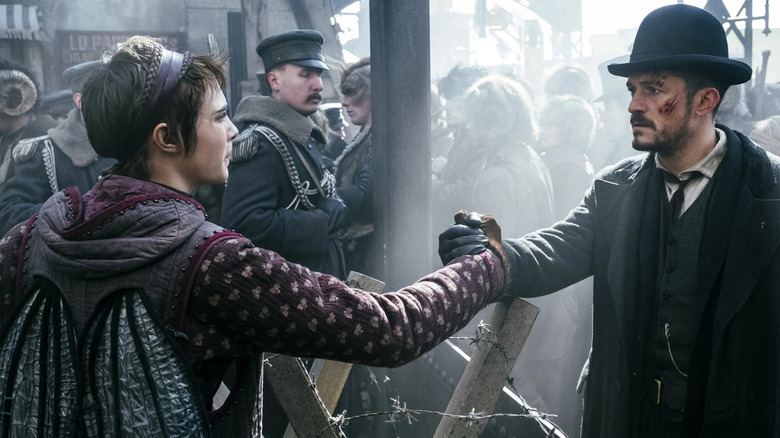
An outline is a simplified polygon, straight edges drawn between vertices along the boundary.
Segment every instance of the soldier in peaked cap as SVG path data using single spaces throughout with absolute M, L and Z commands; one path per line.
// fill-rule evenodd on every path
M 267 37 L 255 49 L 263 62 L 271 96 L 249 96 L 240 101 L 233 119 L 241 132 L 234 140 L 228 179 L 222 199 L 221 225 L 241 233 L 257 245 L 277 252 L 287 259 L 312 269 L 342 278 L 346 276 L 339 234 L 349 223 L 345 205 L 336 195 L 335 178 L 324 166 L 322 151 L 327 140 L 325 134 L 310 116 L 318 110 L 323 86 L 321 75 L 327 69 L 322 52 L 323 37 L 314 30 L 297 30 Z M 282 412 L 269 396 L 264 402 L 264 433 L 268 436 L 282 436 L 287 423 Z
M 27 219 L 39 210 L 43 203 L 54 193 L 67 187 L 78 187 L 81 192 L 86 192 L 97 182 L 102 172 L 116 161 L 109 158 L 99 157 L 89 142 L 81 111 L 81 97 L 84 84 L 89 76 L 102 62 L 92 61 L 75 65 L 66 69 L 63 73 L 63 81 L 71 90 L 65 90 L 72 109 L 67 114 L 65 120 L 41 134 L 31 136 L 20 141 L 14 149 L 7 180 L 0 197 L 3 207 L 0 211 L 0 234 L 4 234 L 16 224 Z
M 333 176 L 324 168 L 320 147 L 326 143 L 326 136 L 310 117 L 318 109 L 323 88 L 321 74 L 327 69 L 322 52 L 322 36 L 314 30 L 297 30 L 268 37 L 257 46 L 257 54 L 262 58 L 272 95 L 246 97 L 239 103 L 234 120 L 242 133 L 234 140 L 229 177 L 223 198 L 222 225 L 244 234 L 257 245 L 277 251 L 285 257 L 308 267 L 341 277 L 345 276 L 337 234 L 348 224 L 343 203 L 337 198 Z
M 780 159 L 756 146 L 748 137 L 716 122 L 714 116 L 727 87 L 750 80 L 752 67 L 729 56 L 726 36 L 721 21 L 703 9 L 676 3 L 650 12 L 639 26 L 629 60 L 608 65 L 609 72 L 624 79 L 631 99 L 628 105 L 634 149 L 645 153 L 622 161 L 599 172 L 580 205 L 561 222 L 518 239 L 505 240 L 503 246 L 519 297 L 544 295 L 593 275 L 593 338 L 587 377 L 582 435 L 588 437 L 693 437 L 780 436 L 780 233 Z

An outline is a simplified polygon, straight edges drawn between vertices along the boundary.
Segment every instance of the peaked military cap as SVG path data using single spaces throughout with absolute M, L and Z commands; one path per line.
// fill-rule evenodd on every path
M 312 30 L 296 30 L 271 36 L 261 41 L 256 48 L 257 54 L 262 58 L 266 72 L 284 63 L 289 63 L 305 67 L 313 67 L 328 70 L 322 51 L 323 37 L 319 32 Z
M 68 89 L 54 91 L 43 96 L 40 98 L 40 112 L 44 114 L 48 114 L 54 117 L 66 117 L 69 112 L 74 108 L 76 108 L 73 98 L 73 92 Z
M 93 71 L 103 63 L 99 60 L 94 61 L 89 61 L 74 65 L 64 70 L 62 76 L 66 86 L 71 89 L 75 93 L 82 93 L 84 84 L 91 73 Z
M 326 104 L 321 106 L 328 120 L 328 124 L 330 128 L 335 129 L 346 128 L 344 127 L 348 126 L 343 116 L 341 104 Z

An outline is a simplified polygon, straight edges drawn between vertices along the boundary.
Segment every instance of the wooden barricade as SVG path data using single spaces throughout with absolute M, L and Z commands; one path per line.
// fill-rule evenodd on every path
M 479 436 L 487 424 L 487 420 L 469 420 L 452 417 L 448 415 L 461 415 L 468 416 L 471 412 L 486 415 L 491 414 L 503 388 L 510 371 L 513 367 L 539 312 L 538 308 L 527 302 L 517 298 L 511 304 L 497 303 L 489 321 L 489 329 L 495 333 L 495 338 L 490 342 L 479 341 L 473 354 L 446 410 L 447 416 L 443 417 L 433 438 L 475 438 Z
M 539 309 L 526 301 L 517 298 L 509 304 L 497 303 L 489 321 L 489 329 L 496 334 L 488 342 L 480 341 L 472 356 L 448 406 L 446 412 L 433 438 L 478 438 L 488 420 L 470 420 L 452 417 L 451 415 L 467 416 L 471 413 L 491 414 L 503 388 L 507 377 L 511 371 L 537 317 Z M 346 438 L 340 428 L 332 423 L 331 414 L 337 403 L 351 368 L 351 364 L 321 359 L 315 360 L 309 373 L 298 358 L 280 355 L 267 358 L 265 372 L 290 422 L 284 438 Z M 350 286 L 380 293 L 385 284 L 370 277 L 352 272 L 347 280 Z

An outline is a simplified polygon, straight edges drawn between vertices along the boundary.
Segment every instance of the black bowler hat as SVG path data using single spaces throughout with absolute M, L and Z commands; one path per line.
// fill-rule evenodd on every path
M 720 21 L 709 12 L 693 6 L 681 4 L 674 4 L 659 8 L 647 15 L 640 25 L 635 38 L 632 52 L 628 63 L 608 65 L 609 72 L 618 76 L 626 77 L 635 72 L 667 70 L 688 71 L 702 73 L 722 81 L 728 85 L 741 84 L 751 79 L 753 69 L 743 62 L 728 58 L 728 47 L 725 32 Z
M 66 86 L 74 93 L 83 93 L 83 87 L 90 74 L 103 63 L 99 60 L 80 63 L 69 67 L 63 71 L 63 76 L 62 76 Z
M 328 70 L 322 51 L 323 37 L 319 32 L 312 30 L 297 30 L 271 36 L 261 41 L 256 48 L 256 52 L 263 60 L 264 67 L 266 72 L 283 63 L 290 63 L 304 67 L 311 67 Z

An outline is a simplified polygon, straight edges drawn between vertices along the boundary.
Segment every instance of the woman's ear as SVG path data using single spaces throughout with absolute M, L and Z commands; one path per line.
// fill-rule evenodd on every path
M 170 143 L 168 136 L 168 128 L 166 123 L 159 123 L 154 129 L 151 136 L 152 144 L 162 152 L 167 153 L 174 154 L 178 153 L 180 149 L 179 145 L 174 143 Z

